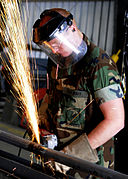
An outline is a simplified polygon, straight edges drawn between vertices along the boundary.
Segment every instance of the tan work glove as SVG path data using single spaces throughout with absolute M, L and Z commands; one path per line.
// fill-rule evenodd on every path
M 61 173 L 66 174 L 66 173 L 71 167 L 61 164 L 57 162 L 54 162 L 55 170 L 60 172 Z
M 87 135 L 84 133 L 70 144 L 63 149 L 64 153 L 74 156 L 87 161 L 95 163 L 99 161 L 99 160 L 96 150 L 93 150 L 90 145 L 88 139 Z
M 45 165 L 50 169 L 54 176 L 55 174 L 55 172 L 59 172 L 64 174 L 65 176 L 66 174 L 66 172 L 71 168 L 67 166 L 60 163 L 56 162 L 52 160 L 47 160 L 49 161 L 45 162 Z
M 99 161 L 99 160 L 96 150 L 93 150 L 90 145 L 88 139 L 87 135 L 84 133 L 70 144 L 64 148 L 62 152 L 64 152 L 66 154 L 71 155 L 75 157 L 77 157 L 84 160 L 95 163 Z M 66 174 L 66 172 L 71 168 L 67 166 L 59 163 L 57 162 L 54 163 L 54 164 L 56 171 L 62 172 L 62 173 Z

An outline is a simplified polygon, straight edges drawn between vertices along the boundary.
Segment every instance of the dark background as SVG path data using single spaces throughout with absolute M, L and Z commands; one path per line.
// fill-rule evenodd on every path
M 121 73 L 121 64 L 124 57 L 125 62 L 127 62 L 128 58 L 128 33 L 127 35 L 128 27 L 128 16 L 127 18 L 123 18 L 125 17 L 125 13 L 128 9 L 128 1 L 126 0 L 118 0 L 117 15 L 117 26 L 116 45 L 116 50 L 117 50 L 121 49 L 121 53 L 120 53 L 118 62 L 117 63 L 118 68 Z M 115 142 L 115 147 L 116 151 L 115 158 L 115 168 L 116 170 L 126 174 L 128 174 L 128 168 L 127 164 L 128 158 L 128 89 L 127 87 L 126 93 L 126 97 L 124 101 L 125 109 L 125 127 L 122 131 L 117 134 Z M 128 88 L 128 64 L 125 63 L 126 77 L 126 85 Z

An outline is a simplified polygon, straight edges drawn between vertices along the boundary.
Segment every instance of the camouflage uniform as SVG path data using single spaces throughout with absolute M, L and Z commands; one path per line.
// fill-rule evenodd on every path
M 106 52 L 96 46 L 85 36 L 84 39 L 86 42 L 88 47 L 88 51 L 84 58 L 77 63 L 77 64 L 72 66 L 67 69 L 58 69 L 57 80 L 56 77 L 56 66 L 50 59 L 48 62 L 49 86 L 48 94 L 49 96 L 48 105 L 48 109 L 45 115 L 48 117 L 49 127 L 47 129 L 52 131 L 58 136 L 60 149 L 72 141 L 74 137 L 84 132 L 89 133 L 102 119 L 103 121 L 103 116 L 99 108 L 99 105 L 107 101 L 112 100 L 118 98 L 122 98 L 123 95 L 120 86 L 120 78 L 117 70 L 116 65 L 110 57 L 106 53 Z M 103 166 L 111 168 L 113 167 L 114 149 L 113 138 L 104 145 L 99 147 L 97 150 L 99 158 L 100 159 L 98 163 Z M 91 102 L 90 106 L 88 104 Z

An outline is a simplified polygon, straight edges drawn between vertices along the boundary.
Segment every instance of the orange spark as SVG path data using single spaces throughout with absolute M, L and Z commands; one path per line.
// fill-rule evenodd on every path
M 2 58 L 3 62 L 5 68 L 9 71 L 11 77 L 10 78 L 10 82 L 13 86 L 14 90 L 17 92 L 18 96 L 18 100 L 20 101 L 21 107 L 25 112 L 30 125 L 30 127 L 33 132 L 36 139 L 39 144 L 40 142 L 39 134 L 38 121 L 38 116 L 36 102 L 32 86 L 30 70 L 30 66 L 26 47 L 27 41 L 26 35 L 26 31 L 23 24 L 21 19 L 20 8 L 19 8 L 17 0 L 1 0 L 2 9 L 1 16 L 0 32 L 2 37 L 2 44 L 4 47 L 6 43 L 7 44 L 7 48 L 6 53 L 8 54 L 8 58 L 9 64 L 3 59 Z

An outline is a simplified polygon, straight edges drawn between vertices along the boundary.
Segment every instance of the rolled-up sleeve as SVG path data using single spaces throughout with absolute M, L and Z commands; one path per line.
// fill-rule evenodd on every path
M 94 96 L 95 94 L 95 98 L 97 102 L 99 105 L 105 102 L 116 99 L 117 98 L 123 98 L 123 92 L 120 86 L 120 84 L 112 84 L 114 85 L 110 85 L 108 86 L 103 88 L 96 91 L 95 90 Z

